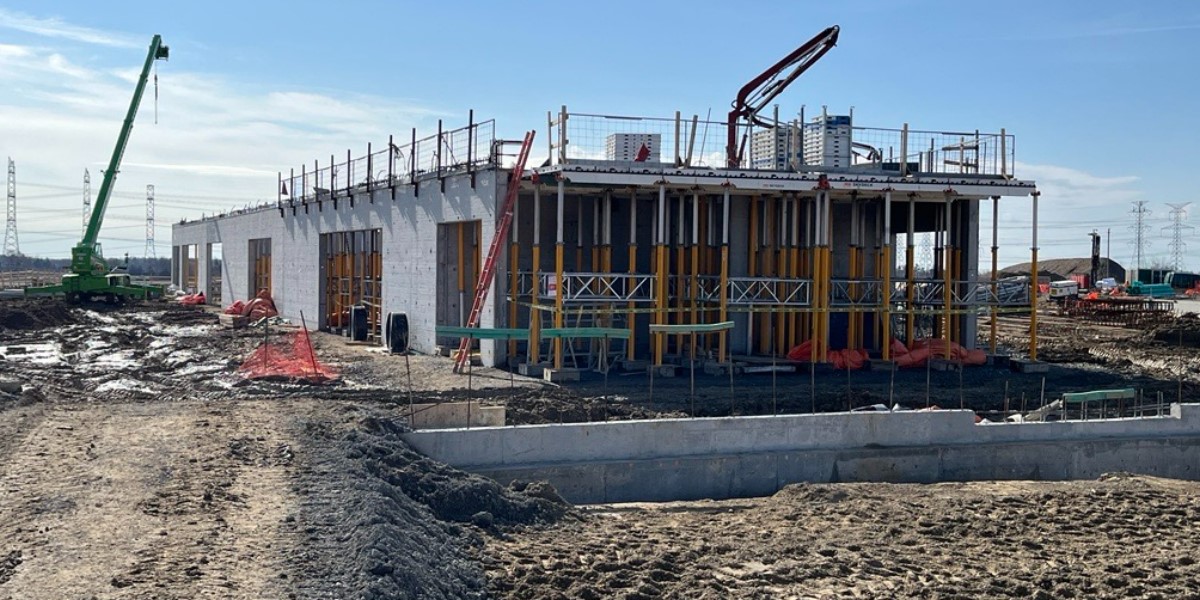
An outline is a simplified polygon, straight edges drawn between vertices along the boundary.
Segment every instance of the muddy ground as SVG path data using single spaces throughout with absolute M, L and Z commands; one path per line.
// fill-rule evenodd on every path
M 738 377 L 730 394 L 728 378 L 698 376 L 694 401 L 686 377 L 655 381 L 652 395 L 645 375 L 593 375 L 566 389 L 488 369 L 476 369 L 471 392 L 441 357 L 390 356 L 325 333 L 314 335 L 317 355 L 342 373 L 340 381 L 326 385 L 242 380 L 235 371 L 263 334 L 218 328 L 213 313 L 158 304 L 122 309 L 71 309 L 43 301 L 0 301 L 0 598 L 315 598 L 899 597 L 1186 597 L 1197 594 L 1193 564 L 1196 485 L 1116 476 L 1100 482 L 947 486 L 800 486 L 767 499 L 574 509 L 543 483 L 503 485 L 429 461 L 398 441 L 400 407 L 408 403 L 471 398 L 507 405 L 510 423 L 811 411 L 834 410 L 883 402 L 917 405 L 932 404 L 972 407 L 986 414 L 1018 399 L 1040 399 L 1041 378 L 981 367 L 958 372 L 826 372 Z M 1185 365 L 1184 399 L 1195 393 L 1190 357 L 1160 339 L 1172 332 L 1077 331 L 1048 317 L 1048 358 L 1058 361 L 1045 381 L 1047 398 L 1065 391 L 1133 385 L 1171 396 L 1179 391 L 1178 365 Z M 1003 322 L 1001 342 L 1019 348 L 1021 322 Z

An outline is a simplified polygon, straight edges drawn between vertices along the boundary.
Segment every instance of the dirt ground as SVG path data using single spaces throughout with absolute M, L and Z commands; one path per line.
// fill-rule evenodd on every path
M 963 598 L 1200 598 L 1200 537 L 1200 484 L 1115 474 L 1090 482 L 1054 483 L 1011 482 L 920 485 L 858 484 L 792 485 L 764 499 L 588 507 L 586 519 L 527 534 L 489 541 L 488 575 L 496 592 L 511 598 L 921 598 L 938 599 Z
M 808 372 L 737 377 L 698 376 L 695 398 L 687 377 L 655 380 L 652 393 L 646 375 L 590 374 L 579 384 L 560 388 L 492 369 L 476 369 L 469 390 L 444 357 L 391 356 L 328 334 L 315 334 L 316 355 L 342 374 L 328 385 L 243 380 L 236 369 L 262 338 L 262 332 L 219 329 L 213 313 L 158 304 L 135 308 L 79 310 L 43 301 L 0 301 L 0 599 L 320 598 L 895 597 L 1198 597 L 1194 565 L 1197 484 L 1115 476 L 1097 482 L 894 486 L 797 486 L 761 500 L 571 508 L 545 483 L 495 482 L 436 463 L 412 451 L 396 436 L 405 426 L 398 415 L 407 403 L 471 398 L 507 405 L 509 424 L 843 409 L 877 403 L 964 405 L 990 415 L 1024 394 L 1030 409 L 1040 399 L 1041 377 L 982 367 L 955 372 Z M 1045 330 L 1053 368 L 1045 383 L 1047 398 L 1064 391 L 1133 385 L 1163 395 L 1195 395 L 1194 349 L 1181 353 L 1168 342 L 1178 331 L 1079 332 L 1050 318 Z M 1001 342 L 1019 347 L 1022 323 L 1004 321 Z

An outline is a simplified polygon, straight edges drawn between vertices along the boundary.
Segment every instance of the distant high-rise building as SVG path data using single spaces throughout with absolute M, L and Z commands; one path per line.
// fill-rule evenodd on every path
M 852 165 L 852 121 L 849 115 L 817 115 L 804 127 L 804 161 L 807 165 L 831 167 L 848 167 Z
M 777 127 L 754 132 L 751 141 L 751 158 L 750 165 L 752 169 L 785 170 L 789 169 L 789 158 L 800 159 L 799 147 L 793 150 L 793 144 L 799 144 L 798 140 L 793 141 L 793 127 L 785 125 Z
M 616 161 L 661 162 L 661 134 L 637 133 L 615 133 L 607 136 L 606 141 L 606 159 Z

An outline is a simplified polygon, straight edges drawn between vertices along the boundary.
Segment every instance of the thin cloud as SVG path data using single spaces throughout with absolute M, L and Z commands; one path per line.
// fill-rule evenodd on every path
M 0 8 L 0 27 L 12 29 L 46 37 L 65 39 L 91 44 L 114 47 L 129 48 L 140 47 L 140 43 L 123 34 L 119 34 L 67 23 L 56 17 L 41 18 Z
M 1003 38 L 1012 41 L 1044 41 L 1067 40 L 1097 38 L 1120 37 L 1200 30 L 1200 23 L 1138 26 L 1096 27 L 1042 34 L 1023 35 Z

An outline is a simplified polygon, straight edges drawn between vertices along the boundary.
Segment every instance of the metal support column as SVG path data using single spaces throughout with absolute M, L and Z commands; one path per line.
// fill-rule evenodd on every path
M 891 278 L 893 270 L 891 232 L 891 191 L 887 190 L 884 195 L 882 248 L 882 257 L 879 268 L 879 274 L 882 278 L 881 295 L 882 324 L 881 347 L 883 360 L 891 360 L 891 301 L 892 285 Z
M 728 285 L 729 263 L 729 251 L 730 195 L 727 186 L 723 193 L 722 208 L 722 228 L 720 266 L 720 280 L 718 289 L 720 310 L 719 321 L 726 322 L 728 318 Z M 725 363 L 727 354 L 728 331 L 722 330 L 719 334 L 719 340 L 718 359 L 720 363 Z
M 1037 360 L 1038 296 L 1039 289 L 1038 268 L 1038 203 L 1041 192 L 1035 190 L 1032 194 L 1032 232 L 1031 255 L 1031 280 L 1030 311 L 1029 355 L 1031 360 Z
M 906 324 L 906 344 L 911 348 L 914 340 L 915 330 L 914 320 L 915 316 L 914 308 L 915 294 L 915 258 L 914 254 L 915 248 L 914 240 L 915 232 L 915 194 L 910 193 L 908 197 L 908 212 L 906 246 L 906 305 L 907 309 Z
M 533 365 L 540 363 L 540 333 L 541 327 L 540 300 L 542 292 L 541 273 L 541 208 L 540 185 L 535 184 L 533 192 L 533 237 L 531 273 L 532 277 L 531 287 L 532 291 L 529 315 L 530 327 L 530 339 L 527 351 L 527 364 Z
M 998 297 L 997 270 L 998 272 L 998 206 L 999 196 L 992 196 L 992 217 L 991 273 L 991 288 L 993 297 Z M 997 332 L 998 326 L 997 322 L 998 312 L 997 306 L 993 305 L 991 309 L 991 319 L 989 341 L 989 352 L 994 355 L 997 349 Z
M 565 182 L 560 178 L 557 184 L 556 228 L 555 269 L 555 297 L 554 324 L 555 328 L 563 328 L 564 273 Z M 563 338 L 555 337 L 553 342 L 554 362 L 554 369 L 561 369 L 563 365 L 563 354 L 562 350 Z

